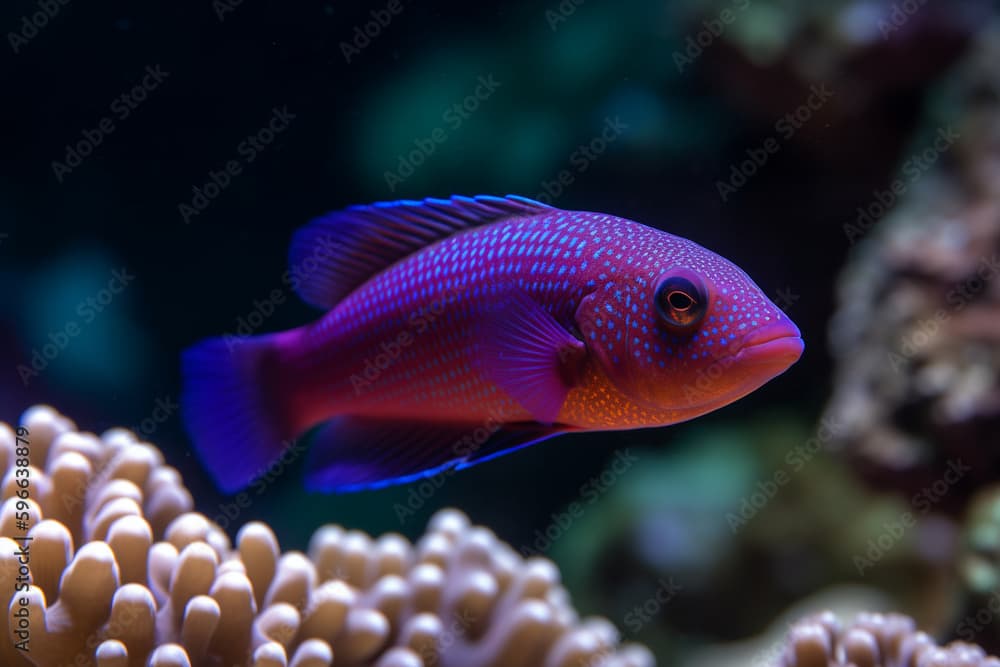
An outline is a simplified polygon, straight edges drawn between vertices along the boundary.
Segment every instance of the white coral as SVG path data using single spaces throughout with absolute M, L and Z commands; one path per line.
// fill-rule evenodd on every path
M 939 646 L 925 633 L 917 631 L 914 621 L 910 618 L 899 614 L 861 614 L 848 626 L 842 626 L 832 613 L 827 612 L 803 619 L 791 627 L 779 665 L 783 667 L 1000 667 L 1000 659 L 989 656 L 978 646 L 962 642 L 954 642 L 946 646 Z
M 4 665 L 130 667 L 232 666 L 279 667 L 365 666 L 391 667 L 651 667 L 650 653 L 640 646 L 619 646 L 617 632 L 605 619 L 577 619 L 553 563 L 543 559 L 524 560 L 486 528 L 472 527 L 461 512 L 446 510 L 433 517 L 427 534 L 414 545 L 392 533 L 377 539 L 336 526 L 322 526 L 313 536 L 307 553 L 281 551 L 274 533 L 263 523 L 251 522 L 240 529 L 235 550 L 221 528 L 193 510 L 193 501 L 176 470 L 165 465 L 160 451 L 120 428 L 98 436 L 77 431 L 73 423 L 46 406 L 27 410 L 20 423 L 30 432 L 30 587 L 10 597 L 8 633 L 13 642 L 0 642 L 0 660 Z M 19 573 L 17 515 L 14 432 L 0 422 L 0 469 L 7 471 L 0 486 L 0 591 L 14 591 Z M 27 606 L 30 653 L 15 649 L 18 609 Z

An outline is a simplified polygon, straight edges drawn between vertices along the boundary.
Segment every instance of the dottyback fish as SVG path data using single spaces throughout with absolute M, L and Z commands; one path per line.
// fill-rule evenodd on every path
M 313 490 L 344 491 L 383 486 L 478 463 L 564 432 L 629 429 L 673 424 L 704 414 L 745 396 L 790 367 L 804 351 L 799 330 L 739 267 L 689 240 L 613 215 L 563 210 L 521 197 L 455 197 L 446 200 L 400 201 L 353 207 L 316 219 L 293 235 L 290 257 L 294 288 L 305 301 L 327 311 L 319 320 L 296 329 L 253 337 L 208 339 L 183 352 L 183 413 L 198 453 L 220 487 L 230 492 L 249 484 L 282 455 L 287 444 L 319 425 L 308 444 L 307 486 Z

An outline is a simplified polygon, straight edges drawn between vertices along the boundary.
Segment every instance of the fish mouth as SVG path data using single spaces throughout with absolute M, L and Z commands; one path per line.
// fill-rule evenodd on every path
M 748 363 L 755 366 L 764 365 L 779 369 L 776 374 L 785 370 L 797 361 L 801 356 L 804 350 L 804 342 L 797 327 L 790 322 L 781 322 L 761 329 L 750 334 L 736 353 L 732 355 L 733 361 L 743 363 Z
M 804 350 L 804 342 L 797 327 L 791 322 L 781 321 L 762 328 L 746 336 L 739 347 L 728 355 L 717 359 L 729 379 L 727 390 L 697 405 L 690 406 L 700 414 L 729 404 L 751 393 L 785 371 L 799 360 Z

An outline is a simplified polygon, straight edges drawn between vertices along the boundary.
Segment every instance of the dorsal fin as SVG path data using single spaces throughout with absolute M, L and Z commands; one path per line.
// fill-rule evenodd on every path
M 302 299 L 319 308 L 329 309 L 378 272 L 420 249 L 462 230 L 490 224 L 514 215 L 533 215 L 552 209 L 548 205 L 516 195 L 501 197 L 480 195 L 475 197 L 455 196 L 449 199 L 403 200 L 351 207 L 313 220 L 294 234 L 290 250 L 290 275 L 297 285 L 297 292 Z

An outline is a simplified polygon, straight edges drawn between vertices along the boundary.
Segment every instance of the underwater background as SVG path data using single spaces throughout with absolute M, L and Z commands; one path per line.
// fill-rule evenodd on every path
M 816 609 L 901 610 L 942 640 L 957 637 L 1000 650 L 1000 284 L 1000 15 L 990 1 L 783 2 L 776 0 L 460 3 L 396 0 L 346 3 L 243 0 L 145 5 L 47 0 L 3 4 L 0 211 L 0 407 L 7 422 L 36 402 L 53 404 L 89 431 L 124 425 L 157 444 L 185 479 L 199 509 L 231 534 L 250 519 L 269 523 L 285 547 L 303 548 L 316 525 L 333 521 L 375 534 L 393 530 L 415 538 L 438 509 L 456 506 L 521 552 L 554 558 L 580 612 L 607 615 L 627 639 L 649 645 L 662 665 L 749 665 L 760 635 L 784 632 L 788 619 Z M 347 496 L 306 494 L 299 457 L 276 468 L 240 498 L 218 493 L 191 450 L 179 411 L 179 351 L 205 336 L 256 334 L 292 328 L 317 317 L 287 285 L 287 247 L 293 231 L 318 214 L 361 202 L 481 194 L 520 194 L 567 209 L 613 213 L 689 238 L 741 266 L 802 330 L 806 353 L 788 372 L 730 407 L 665 429 L 567 436 L 444 478 Z

